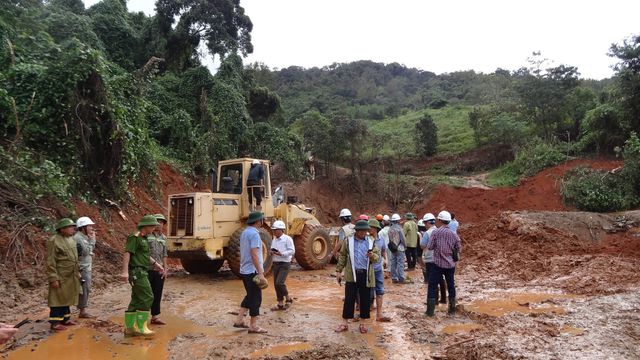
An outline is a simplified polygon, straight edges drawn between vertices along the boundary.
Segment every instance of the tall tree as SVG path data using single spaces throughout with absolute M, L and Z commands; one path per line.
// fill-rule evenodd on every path
M 416 138 L 415 138 L 417 150 L 419 154 L 425 157 L 434 156 L 437 152 L 437 146 L 438 142 L 437 127 L 433 119 L 429 114 L 425 114 L 415 125 L 415 131 Z
M 245 56 L 253 51 L 250 34 L 253 25 L 249 17 L 245 13 L 244 8 L 240 6 L 240 0 L 157 0 L 156 5 L 159 31 L 163 33 L 167 41 L 165 55 L 171 66 L 178 69 L 188 63 L 189 58 L 197 56 L 197 49 L 203 41 L 211 55 L 218 55 L 223 58 L 230 53 L 238 52 Z
M 619 62 L 615 67 L 617 81 L 619 85 L 620 97 L 620 102 L 624 112 L 624 117 L 631 131 L 640 131 L 640 35 L 635 35 L 627 39 L 620 44 L 613 44 L 610 49 L 609 55 L 618 58 Z

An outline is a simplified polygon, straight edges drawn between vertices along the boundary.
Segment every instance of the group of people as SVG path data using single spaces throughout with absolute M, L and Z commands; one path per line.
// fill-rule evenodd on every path
M 374 303 L 376 311 L 376 322 L 392 321 L 383 312 L 385 267 L 389 270 L 393 284 L 406 284 L 412 281 L 405 276 L 405 259 L 408 271 L 414 270 L 418 265 L 422 268 L 424 283 L 428 284 L 426 316 L 435 316 L 435 310 L 440 294 L 440 303 L 448 304 L 448 314 L 454 314 L 456 310 L 455 268 L 461 252 L 461 242 L 457 233 L 458 223 L 453 214 L 442 210 L 437 217 L 430 213 L 425 214 L 417 223 L 414 214 L 406 213 L 404 222 L 398 213 L 391 216 L 379 214 L 370 219 L 368 215 L 360 215 L 354 224 L 350 210 L 342 208 L 339 217 L 343 223 L 333 247 L 333 256 L 336 260 L 336 277 L 339 284 L 345 283 L 345 292 L 342 316 L 343 322 L 336 328 L 336 332 L 348 331 L 349 321 L 355 318 L 355 310 L 359 311 L 359 333 L 368 333 L 367 323 Z M 240 239 L 240 272 L 246 293 L 240 305 L 234 327 L 248 329 L 249 333 L 262 334 L 268 332 L 257 324 L 262 298 L 262 290 L 268 286 L 265 276 L 262 246 L 259 229 L 264 226 L 264 215 L 260 212 L 252 212 L 247 219 L 247 227 L 242 233 Z M 275 221 L 272 226 L 274 238 L 270 249 L 273 255 L 273 271 L 277 302 L 271 311 L 286 310 L 293 301 L 285 284 L 295 250 L 293 239 L 284 233 L 286 227 L 282 221 Z M 248 325 L 244 320 L 247 314 L 251 317 Z
M 71 306 L 77 306 L 80 318 L 90 318 L 95 317 L 87 311 L 92 279 L 92 265 L 96 243 L 96 224 L 88 217 L 79 217 L 76 222 L 68 218 L 61 219 L 55 226 L 56 234 L 46 242 L 46 264 L 49 289 L 48 293 L 49 319 L 51 330 L 60 331 L 77 324 L 71 317 Z M 125 313 L 125 336 L 150 335 L 154 332 L 148 328 L 149 323 L 159 325 L 166 324 L 159 317 L 164 281 L 167 275 L 166 265 L 167 251 L 164 230 L 167 220 L 162 214 L 144 216 L 138 224 L 137 231 L 129 236 L 126 243 L 121 277 L 132 285 L 131 301 Z

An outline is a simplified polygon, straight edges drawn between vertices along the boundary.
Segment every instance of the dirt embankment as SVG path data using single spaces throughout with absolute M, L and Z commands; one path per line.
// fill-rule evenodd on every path
M 133 184 L 130 191 L 134 199 L 134 203 L 118 205 L 105 200 L 99 205 L 86 203 L 77 199 L 72 200 L 72 214 L 65 209 L 56 210 L 60 215 L 73 217 L 88 216 L 97 224 L 97 241 L 95 253 L 93 287 L 99 289 L 106 287 L 113 279 L 113 274 L 118 274 L 122 256 L 122 251 L 127 235 L 135 230 L 137 222 L 143 215 L 151 213 L 166 213 L 166 196 L 171 193 L 192 191 L 201 185 L 184 178 L 177 170 L 164 162 L 158 165 L 158 178 L 147 187 L 137 184 Z M 17 246 L 20 250 L 20 258 L 8 258 L 12 227 L 6 224 L 0 228 L 0 248 L 3 261 L 0 265 L 0 293 L 9 295 L 0 299 L 0 306 L 7 308 L 27 308 L 35 303 L 41 304 L 46 295 L 46 286 L 44 257 L 46 240 L 52 235 L 43 232 L 33 225 L 25 236 L 12 246 Z
M 621 165 L 620 161 L 579 159 L 570 161 L 566 163 L 543 171 L 535 176 L 522 180 L 519 186 L 492 189 L 488 190 L 477 188 L 460 188 L 443 185 L 436 188 L 432 193 L 416 206 L 416 213 L 421 214 L 431 212 L 436 213 L 446 209 L 454 213 L 461 223 L 468 223 L 481 222 L 506 210 L 532 210 L 565 211 L 573 209 L 563 203 L 560 193 L 562 179 L 567 171 L 578 166 L 587 166 L 597 169 L 611 170 Z

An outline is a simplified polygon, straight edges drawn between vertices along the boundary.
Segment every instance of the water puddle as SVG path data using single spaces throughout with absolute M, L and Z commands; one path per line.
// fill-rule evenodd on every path
M 542 305 L 542 303 L 558 299 L 570 299 L 578 297 L 573 295 L 549 294 L 511 294 L 505 299 L 477 300 L 466 306 L 465 309 L 474 312 L 499 317 L 513 312 L 523 314 L 546 314 L 550 313 L 559 314 L 563 314 L 566 312 L 563 307 L 555 305 Z
M 47 359 L 81 360 L 90 359 L 95 360 L 120 358 L 125 359 L 140 359 L 144 358 L 165 359 L 169 357 L 169 343 L 180 334 L 199 333 L 212 336 L 218 333 L 212 329 L 199 326 L 188 320 L 170 315 L 166 315 L 162 318 L 169 324 L 164 326 L 153 326 L 152 330 L 156 332 L 153 338 L 146 339 L 138 337 L 124 338 L 122 333 L 110 335 L 88 327 L 75 327 L 55 334 L 38 343 L 28 345 L 8 354 L 8 360 Z M 122 327 L 123 318 L 115 317 L 111 321 Z
M 443 333 L 451 335 L 456 334 L 470 333 L 470 332 L 483 328 L 483 326 L 479 324 L 473 323 L 466 323 L 464 324 L 457 324 L 444 326 L 441 331 Z
M 585 331 L 584 329 L 574 327 L 565 325 L 561 329 L 560 327 L 560 332 L 564 334 L 567 334 L 576 336 L 583 335 Z
M 308 350 L 312 348 L 311 344 L 307 342 L 293 342 L 295 343 L 281 344 L 269 346 L 265 348 L 257 350 L 250 354 L 248 357 L 253 359 L 258 358 L 262 356 L 268 355 L 276 357 L 279 357 L 287 355 L 296 351 L 303 351 Z

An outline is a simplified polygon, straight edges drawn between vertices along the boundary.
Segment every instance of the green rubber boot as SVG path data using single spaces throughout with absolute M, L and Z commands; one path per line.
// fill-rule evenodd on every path
M 428 298 L 427 301 L 427 309 L 425 313 L 427 316 L 431 317 L 435 316 L 435 311 L 437 299 L 433 298 Z
M 454 315 L 456 311 L 456 298 L 454 297 L 449 297 L 448 308 L 448 314 L 450 315 Z
M 150 315 L 150 311 L 137 311 L 136 314 L 136 318 L 137 332 L 139 335 L 146 336 L 150 336 L 154 334 L 154 331 L 150 330 L 148 327 L 148 323 Z
M 138 331 L 136 327 L 136 312 L 125 312 L 125 318 L 124 322 L 125 326 L 124 333 L 125 337 L 135 336 L 138 335 Z

